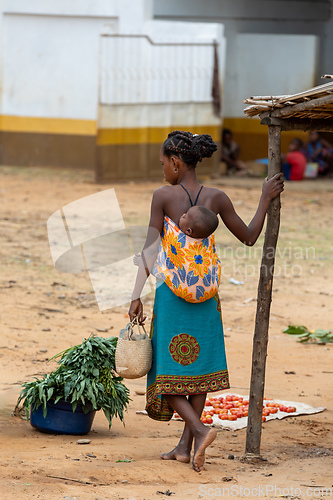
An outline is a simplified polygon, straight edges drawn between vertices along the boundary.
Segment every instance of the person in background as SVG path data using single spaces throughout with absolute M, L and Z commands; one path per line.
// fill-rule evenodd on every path
M 224 128 L 222 132 L 222 145 L 220 161 L 227 163 L 227 173 L 237 173 L 244 174 L 247 168 L 245 163 L 238 159 L 240 152 L 240 148 L 238 144 L 233 140 L 233 135 L 230 129 Z
M 307 160 L 305 155 L 302 150 L 303 146 L 303 141 L 299 138 L 294 138 L 289 144 L 289 151 L 286 156 L 282 156 L 283 161 L 282 166 L 282 170 L 286 180 L 296 181 L 303 180 L 306 168 Z
M 333 148 L 331 144 L 323 138 L 319 136 L 318 132 L 314 131 L 309 131 L 309 141 L 306 147 L 306 154 L 308 162 L 318 163 L 319 175 L 324 176 L 328 175 L 333 173 Z

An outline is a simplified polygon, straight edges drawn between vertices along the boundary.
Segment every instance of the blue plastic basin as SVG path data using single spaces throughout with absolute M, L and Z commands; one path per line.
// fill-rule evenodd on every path
M 96 411 L 92 410 L 87 413 L 83 413 L 82 405 L 78 404 L 76 411 L 73 413 L 71 403 L 62 400 L 55 404 L 52 402 L 47 402 L 47 414 L 44 419 L 42 406 L 39 406 L 34 412 L 30 411 L 30 422 L 33 427 L 42 432 L 49 433 L 66 434 L 81 435 L 86 434 L 90 431 L 95 415 Z

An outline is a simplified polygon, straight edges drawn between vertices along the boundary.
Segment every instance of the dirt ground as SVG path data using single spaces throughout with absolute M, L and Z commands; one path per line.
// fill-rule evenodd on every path
M 74 436 L 41 434 L 28 423 L 12 414 L 22 383 L 55 368 L 55 362 L 47 363 L 48 358 L 104 327 L 108 332 L 99 335 L 117 335 L 126 323 L 126 306 L 100 312 L 94 298 L 93 289 L 87 274 L 72 275 L 58 272 L 53 266 L 48 241 L 46 223 L 51 214 L 68 203 L 101 190 L 115 187 L 126 225 L 147 224 L 151 194 L 160 183 L 94 184 L 92 173 L 30 168 L 4 168 L 0 170 L 1 292 L 1 337 L 0 346 L 1 368 L 0 403 L 1 435 L 1 497 L 7 500 L 28 498 L 93 500 L 126 499 L 154 499 L 170 497 L 177 500 L 221 497 L 322 498 L 333 496 L 333 440 L 332 345 L 307 345 L 297 343 L 295 338 L 281 332 L 290 323 L 303 324 L 311 328 L 332 328 L 333 266 L 333 180 L 306 181 L 287 185 L 282 198 L 281 226 L 271 312 L 265 393 L 266 397 L 304 402 L 316 407 L 325 406 L 327 410 L 316 415 L 292 417 L 263 424 L 261 451 L 266 460 L 255 464 L 241 461 L 245 450 L 246 429 L 235 432 L 219 430 L 217 439 L 206 453 L 206 470 L 198 474 L 187 464 L 159 460 L 159 455 L 175 446 L 182 430 L 182 422 L 159 423 L 137 414 L 145 405 L 144 396 L 134 393 L 145 388 L 145 379 L 127 381 L 132 399 L 124 426 L 115 419 L 110 432 L 104 415 L 100 412 L 96 415 L 88 445 L 78 445 Z M 258 275 L 262 235 L 256 246 L 246 251 L 222 225 L 216 234 L 224 271 L 220 291 L 226 340 L 227 357 L 232 391 L 248 395 Z M 206 185 L 217 185 L 229 195 L 241 217 L 248 223 L 253 215 L 260 195 L 262 180 L 221 178 L 213 181 L 203 179 Z M 151 318 L 152 296 L 145 298 L 146 310 Z M 232 277 L 245 283 L 237 287 L 228 281 Z

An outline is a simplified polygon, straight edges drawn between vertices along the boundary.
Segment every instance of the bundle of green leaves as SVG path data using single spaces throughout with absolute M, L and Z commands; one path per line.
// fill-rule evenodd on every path
M 23 401 L 27 421 L 30 416 L 30 409 L 33 413 L 41 404 L 43 408 L 43 416 L 47 415 L 47 403 L 50 401 L 56 404 L 59 400 L 70 401 L 74 412 L 80 403 L 84 412 L 102 409 L 109 423 L 109 428 L 112 424 L 112 419 L 118 416 L 123 422 L 124 412 L 129 402 L 129 390 L 122 382 L 122 378 L 115 373 L 115 352 L 118 339 L 114 337 L 106 338 L 91 336 L 80 344 L 69 348 L 50 359 L 61 358 L 56 362 L 60 365 L 55 371 L 45 375 L 40 379 L 25 383 L 17 401 L 16 410 Z
M 290 325 L 282 332 L 292 335 L 298 336 L 298 342 L 304 343 L 305 342 L 320 344 L 333 343 L 333 335 L 331 330 L 318 329 L 310 331 L 306 326 L 298 325 Z

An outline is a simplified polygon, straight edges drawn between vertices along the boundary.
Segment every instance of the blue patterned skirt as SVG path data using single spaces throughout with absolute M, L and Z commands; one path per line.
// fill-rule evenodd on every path
M 173 414 L 173 410 L 162 395 L 191 395 L 217 391 L 229 388 L 229 380 L 226 360 L 220 302 L 218 295 L 201 303 L 190 303 L 176 296 L 164 282 L 157 286 L 156 291 L 151 329 L 151 335 L 153 350 L 153 363 L 147 377 L 147 400 L 146 409 L 150 417 L 156 420 L 166 421 L 170 420 Z

